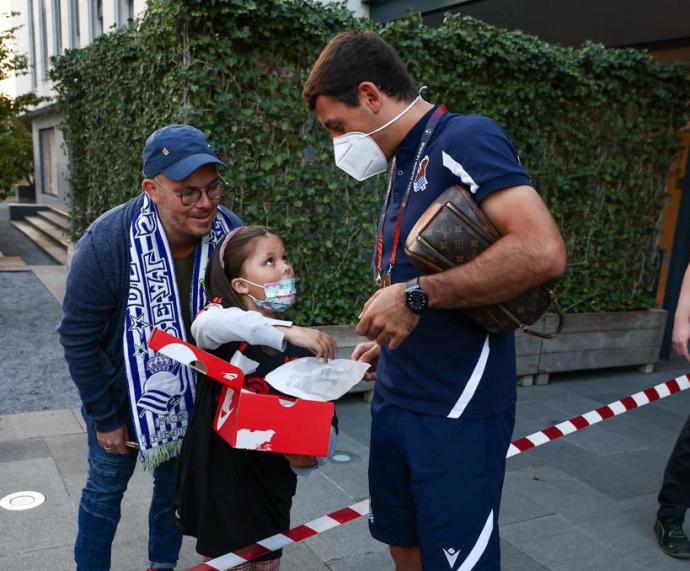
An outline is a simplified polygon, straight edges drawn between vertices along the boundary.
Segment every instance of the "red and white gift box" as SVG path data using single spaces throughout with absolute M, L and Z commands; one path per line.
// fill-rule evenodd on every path
M 212 379 L 223 384 L 214 421 L 214 430 L 232 446 L 237 448 L 313 456 L 327 456 L 334 409 L 333 403 L 299 399 L 291 399 L 275 395 L 259 394 L 243 389 L 244 375 L 241 369 L 197 347 L 159 329 L 154 329 L 149 339 L 148 346 L 174 360 L 191 367 Z
M 244 389 L 239 390 L 223 387 L 214 421 L 214 430 L 231 445 L 236 448 L 259 450 L 314 456 L 327 456 L 334 409 L 334 404 L 302 399 L 289 399 L 273 395 L 258 394 Z

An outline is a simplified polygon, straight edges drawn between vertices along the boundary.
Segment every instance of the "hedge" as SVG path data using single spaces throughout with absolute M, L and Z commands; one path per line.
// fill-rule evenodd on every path
M 464 16 L 451 16 L 439 27 L 427 27 L 416 14 L 383 26 L 353 16 L 341 5 L 298 0 L 226 1 L 159 0 L 151 2 L 144 19 L 100 37 L 85 49 L 71 50 L 53 60 L 52 75 L 64 117 L 63 130 L 70 158 L 73 213 L 78 233 L 105 210 L 140 192 L 140 152 L 151 131 L 171 122 L 187 122 L 203 130 L 230 167 L 227 176 L 233 189 L 225 203 L 250 223 L 270 225 L 285 238 L 299 279 L 300 295 L 295 320 L 313 324 L 352 322 L 372 290 L 371 252 L 385 175 L 358 184 L 334 167 L 330 139 L 300 99 L 301 88 L 319 51 L 337 31 L 373 29 L 397 48 L 417 83 L 428 85 L 426 100 L 445 103 L 453 112 L 486 114 L 501 123 L 514 140 L 523 162 L 554 215 L 568 244 L 569 267 L 559 289 L 565 309 L 573 312 L 639 309 L 653 305 L 652 289 L 656 278 L 655 241 L 670 163 L 678 146 L 677 131 L 689 118 L 690 69 L 682 64 L 663 66 L 642 50 L 610 49 L 590 42 L 579 48 L 557 47 L 520 32 L 509 32 Z

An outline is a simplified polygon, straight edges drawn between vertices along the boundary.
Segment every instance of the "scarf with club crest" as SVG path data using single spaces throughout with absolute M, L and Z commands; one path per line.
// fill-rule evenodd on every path
M 123 340 L 130 399 L 141 459 L 145 469 L 152 469 L 179 454 L 191 411 L 195 392 L 194 373 L 190 368 L 180 365 L 160 354 L 148 349 L 147 340 L 153 328 L 158 328 L 187 341 L 175 275 L 174 263 L 167 239 L 155 206 L 145 194 L 142 208 L 133 218 L 129 232 L 130 264 L 129 287 Z M 191 315 L 195 316 L 206 304 L 203 282 L 206 266 L 217 244 L 234 225 L 229 216 L 219 208 L 209 233 L 202 238 L 195 252 L 192 286 L 190 294 Z

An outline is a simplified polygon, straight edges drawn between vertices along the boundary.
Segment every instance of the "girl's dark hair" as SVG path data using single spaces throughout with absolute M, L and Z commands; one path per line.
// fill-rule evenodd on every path
M 242 298 L 231 286 L 231 280 L 241 276 L 244 263 L 251 254 L 253 248 L 252 244 L 258 238 L 275 234 L 267 228 L 258 226 L 244 226 L 235 231 L 229 238 L 223 253 L 223 265 L 221 265 L 220 254 L 222 241 L 220 242 L 207 266 L 204 280 L 204 284 L 207 300 L 211 301 L 215 298 L 222 298 L 233 306 L 244 309 Z
M 366 81 L 372 82 L 382 91 L 393 98 L 407 102 L 414 100 L 417 95 L 417 89 L 409 74 L 405 65 L 393 47 L 373 32 L 342 32 L 335 36 L 321 52 L 304 86 L 302 96 L 308 104 L 310 111 L 314 111 L 317 98 L 322 95 L 331 96 L 352 107 L 357 107 L 359 103 L 357 91 L 359 84 Z

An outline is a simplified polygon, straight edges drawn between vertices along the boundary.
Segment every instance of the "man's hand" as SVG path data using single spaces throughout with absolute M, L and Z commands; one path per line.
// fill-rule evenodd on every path
M 396 349 L 415 327 L 419 321 L 420 317 L 409 309 L 405 303 L 405 283 L 398 283 L 379 290 L 373 294 L 365 304 L 362 312 L 359 317 L 360 321 L 356 328 L 357 333 L 365 336 L 381 345 L 387 344 L 392 349 Z
M 672 336 L 672 342 L 674 349 L 678 354 L 680 356 L 687 361 L 690 362 L 690 355 L 688 349 L 688 344 L 690 340 L 690 322 L 686 319 L 676 318 L 674 324 Z
M 360 343 L 355 347 L 350 358 L 353 360 L 369 363 L 371 367 L 364 376 L 364 380 L 370 382 L 376 380 L 376 368 L 380 355 L 380 346 L 374 341 Z
M 126 447 L 125 442 L 129 440 L 128 432 L 126 426 L 123 425 L 112 431 L 108 432 L 96 432 L 97 440 L 100 446 L 108 453 L 125 455 L 130 453 L 130 450 Z

